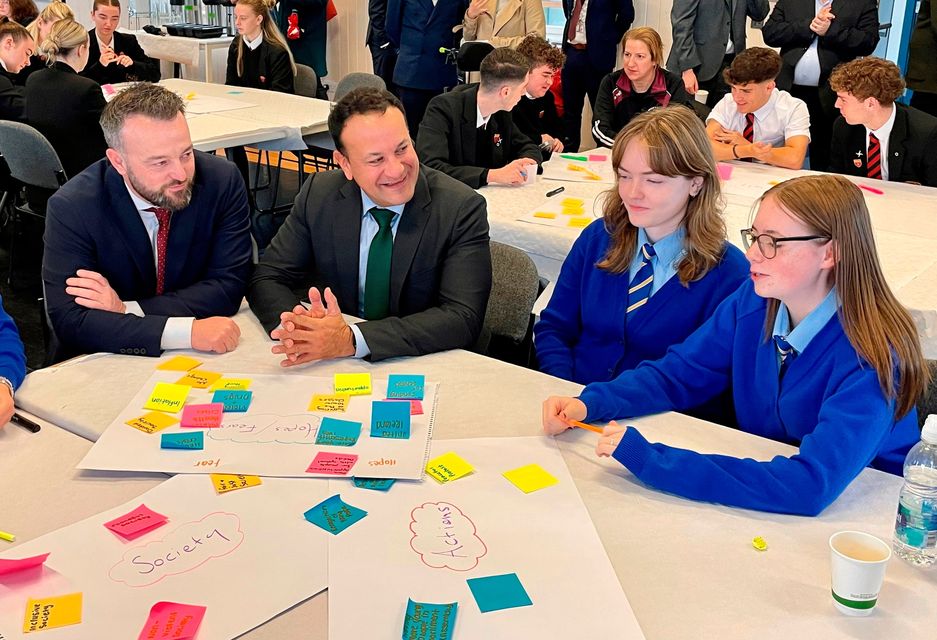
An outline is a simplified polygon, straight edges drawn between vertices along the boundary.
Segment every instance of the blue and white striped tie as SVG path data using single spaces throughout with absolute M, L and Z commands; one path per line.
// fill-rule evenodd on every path
M 626 312 L 626 317 L 631 315 L 635 311 L 645 305 L 650 297 L 654 278 L 652 260 L 656 254 L 653 245 L 649 243 L 645 243 L 641 249 L 643 256 L 643 261 L 637 272 L 631 282 L 628 291 L 628 306 Z
M 795 349 L 790 345 L 785 336 L 775 335 L 774 338 L 775 345 L 777 349 L 780 361 L 779 372 L 779 377 L 783 376 L 788 366 L 796 355 Z

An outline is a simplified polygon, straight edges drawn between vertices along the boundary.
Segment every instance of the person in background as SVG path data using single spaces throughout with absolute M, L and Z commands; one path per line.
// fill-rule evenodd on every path
M 25 86 L 28 76 L 32 73 L 46 67 L 46 62 L 39 52 L 39 47 L 48 35 L 54 23 L 63 19 L 75 19 L 70 7 L 60 0 L 56 0 L 45 6 L 36 18 L 25 27 L 33 39 L 35 45 L 34 54 L 30 59 L 30 64 L 17 75 L 15 83 Z
M 599 85 L 603 77 L 614 69 L 617 47 L 623 35 L 630 27 L 635 15 L 632 0 L 563 0 L 563 9 L 567 19 L 564 27 L 562 49 L 567 59 L 561 73 L 563 98 L 564 148 L 571 152 L 579 151 L 581 139 L 582 117 L 585 99 L 588 95 L 591 108 L 595 109 Z
M 276 24 L 280 32 L 286 36 L 286 41 L 295 62 L 312 68 L 317 77 L 317 99 L 328 99 L 327 90 L 321 79 L 328 75 L 326 50 L 327 40 L 327 10 L 328 0 L 279 0 Z
M 768 164 L 791 169 L 800 169 L 804 164 L 811 135 L 809 113 L 804 102 L 776 88 L 775 79 L 781 67 L 781 59 L 777 52 L 763 47 L 752 47 L 738 54 L 724 73 L 725 82 L 731 87 L 731 95 L 726 95 L 713 109 L 708 117 L 706 128 L 717 161 L 752 158 Z
M 14 412 L 14 392 L 22 383 L 26 374 L 26 361 L 24 347 L 15 324 L 13 320 L 4 309 L 0 300 L 0 430 L 9 422 Z
M 879 40 L 878 0 L 779 0 L 761 31 L 766 45 L 780 48 L 783 64 L 777 80 L 778 87 L 806 103 L 811 123 L 810 169 L 824 171 L 829 169 L 830 138 L 833 123 L 837 116 L 834 104 L 835 98 L 826 81 L 836 65 L 873 53 Z
M 39 9 L 33 0 L 10 0 L 10 10 L 9 15 L 10 19 L 24 26 L 32 22 L 39 14 Z
M 99 121 L 106 103 L 99 85 L 92 80 L 78 75 L 88 61 L 89 51 L 88 33 L 83 26 L 69 18 L 55 23 L 39 50 L 48 66 L 29 76 L 25 89 L 27 122 L 45 136 L 55 150 L 68 178 L 74 177 L 94 162 L 104 158 L 107 146 Z
M 830 86 L 837 96 L 836 105 L 842 115 L 835 122 L 832 135 L 831 168 L 834 172 L 889 181 L 916 183 L 937 188 L 937 118 L 917 109 L 895 102 L 904 92 L 904 81 L 898 68 L 893 62 L 867 56 L 837 67 L 830 76 Z
M 691 499 L 756 510 L 814 516 L 825 510 L 867 465 L 900 476 L 905 455 L 920 438 L 915 404 L 928 384 L 929 373 L 913 319 L 889 289 L 879 263 L 869 213 L 861 190 L 843 177 L 828 174 L 799 177 L 779 183 L 761 197 L 752 227 L 742 232 L 752 279 L 724 301 L 700 328 L 659 360 L 645 362 L 614 380 L 587 385 L 578 398 L 552 397 L 543 402 L 543 430 L 554 435 L 570 427 L 569 421 L 598 421 L 684 410 L 731 388 L 740 429 L 798 447 L 796 454 L 760 461 L 696 452 L 648 442 L 636 428 L 608 424 L 595 448 L 599 456 L 612 456 L 649 487 Z
M 11 9 L 11 5 L 10 0 L 0 0 L 0 17 L 5 18 L 10 18 Z
M 385 30 L 387 7 L 387 0 L 369 0 L 368 4 L 369 18 L 366 42 L 371 54 L 374 74 L 382 78 L 388 90 L 395 94 L 395 88 L 393 84 L 393 79 L 398 53 L 397 49 L 390 41 Z
M 439 170 L 476 189 L 489 184 L 519 185 L 524 183 L 542 160 L 538 143 L 524 135 L 513 122 L 510 112 L 519 102 L 527 86 L 531 60 L 511 48 L 503 47 L 490 52 L 480 64 L 480 84 L 462 85 L 431 100 L 419 129 L 416 146 L 417 154 L 426 166 Z
M 100 123 L 108 144 L 107 156 L 67 182 L 49 200 L 45 225 L 42 279 L 55 340 L 54 360 L 101 351 L 133 355 L 157 356 L 165 349 L 185 349 L 222 353 L 235 349 L 241 332 L 231 316 L 238 312 L 252 266 L 247 199 L 243 182 L 233 165 L 222 158 L 193 150 L 182 98 L 157 84 L 139 82 L 119 93 L 105 108 Z
M 25 121 L 25 105 L 24 88 L 13 83 L 17 74 L 29 65 L 35 45 L 33 39 L 25 27 L 4 17 L 0 17 L 0 76 L 0 120 Z
M 463 37 L 465 41 L 485 40 L 495 47 L 517 47 L 526 36 L 533 35 L 545 38 L 545 16 L 542 0 L 471 0 L 463 19 Z
M 672 104 L 683 104 L 693 109 L 693 97 L 686 92 L 681 78 L 660 67 L 663 60 L 663 45 L 659 34 L 651 27 L 638 27 L 627 32 L 622 38 L 622 69 L 608 74 L 600 84 L 593 115 L 592 135 L 599 146 L 611 147 L 619 131 L 636 115 L 656 107 L 666 107 Z
M 937 64 L 933 63 L 937 55 L 937 0 L 921 0 L 917 21 L 911 37 L 907 72 L 906 77 L 908 87 L 913 90 L 910 106 L 937 117 Z
M 89 63 L 81 74 L 103 85 L 134 81 L 146 81 L 157 82 L 160 78 L 159 62 L 147 56 L 133 34 L 117 32 L 119 26 L 121 5 L 119 0 L 93 0 L 91 19 L 95 26 L 89 33 L 90 40 Z
M 512 119 L 521 132 L 535 142 L 539 141 L 545 160 L 551 152 L 563 152 L 563 123 L 557 111 L 554 94 L 551 90 L 554 78 L 561 70 L 566 57 L 559 48 L 553 46 L 540 36 L 531 35 L 524 38 L 517 47 L 517 51 L 531 61 L 531 68 L 525 93 L 511 112 Z
M 535 329 L 535 346 L 541 371 L 582 384 L 609 381 L 643 361 L 660 359 L 671 345 L 678 344 L 711 317 L 720 303 L 737 289 L 748 275 L 748 264 L 741 251 L 727 242 L 719 179 L 703 125 L 694 111 L 681 105 L 637 115 L 616 137 L 610 158 L 619 182 L 600 199 L 603 216 L 583 230 L 564 262 L 554 292 Z M 693 413 L 723 423 L 731 423 L 731 401 L 724 397 Z

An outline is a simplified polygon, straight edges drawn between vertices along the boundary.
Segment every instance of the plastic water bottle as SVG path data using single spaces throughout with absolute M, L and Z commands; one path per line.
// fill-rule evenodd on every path
M 916 567 L 929 567 L 937 563 L 937 415 L 928 415 L 922 431 L 922 440 L 910 450 L 903 467 L 905 482 L 900 494 L 893 544 L 895 554 Z

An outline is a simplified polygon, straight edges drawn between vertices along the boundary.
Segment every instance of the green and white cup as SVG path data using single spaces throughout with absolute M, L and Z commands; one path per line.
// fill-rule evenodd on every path
M 877 602 L 883 582 L 887 564 L 891 556 L 891 547 L 878 538 L 866 533 L 855 531 L 842 531 L 832 535 L 829 540 L 832 564 L 832 595 L 835 607 L 845 614 L 855 616 L 867 616 L 871 613 Z

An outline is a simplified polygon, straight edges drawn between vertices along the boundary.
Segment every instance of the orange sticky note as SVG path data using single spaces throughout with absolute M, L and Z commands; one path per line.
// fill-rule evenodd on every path
M 556 219 L 556 213 L 546 212 L 535 212 L 532 216 L 536 218 L 549 219 Z
M 203 363 L 195 358 L 193 358 L 186 356 L 176 356 L 162 363 L 156 367 L 157 370 L 180 371 L 188 371 L 197 367 Z
M 157 411 L 152 411 L 124 423 L 148 434 L 152 434 L 180 422 L 177 418 Z
M 259 476 L 249 475 L 225 474 L 209 474 L 216 493 L 221 494 L 245 488 L 261 485 L 262 481 Z
M 314 395 L 308 407 L 307 411 L 336 412 L 346 412 L 350 399 L 349 394 L 343 393 L 341 394 L 333 394 L 329 395 L 319 394 Z
M 175 384 L 188 386 L 199 389 L 206 389 L 216 381 L 222 377 L 221 373 L 199 370 L 191 370 L 184 376 L 178 380 Z
M 39 630 L 49 629 L 81 623 L 82 617 L 82 593 L 78 592 L 59 596 L 28 599 L 24 619 L 23 632 L 28 633 Z

